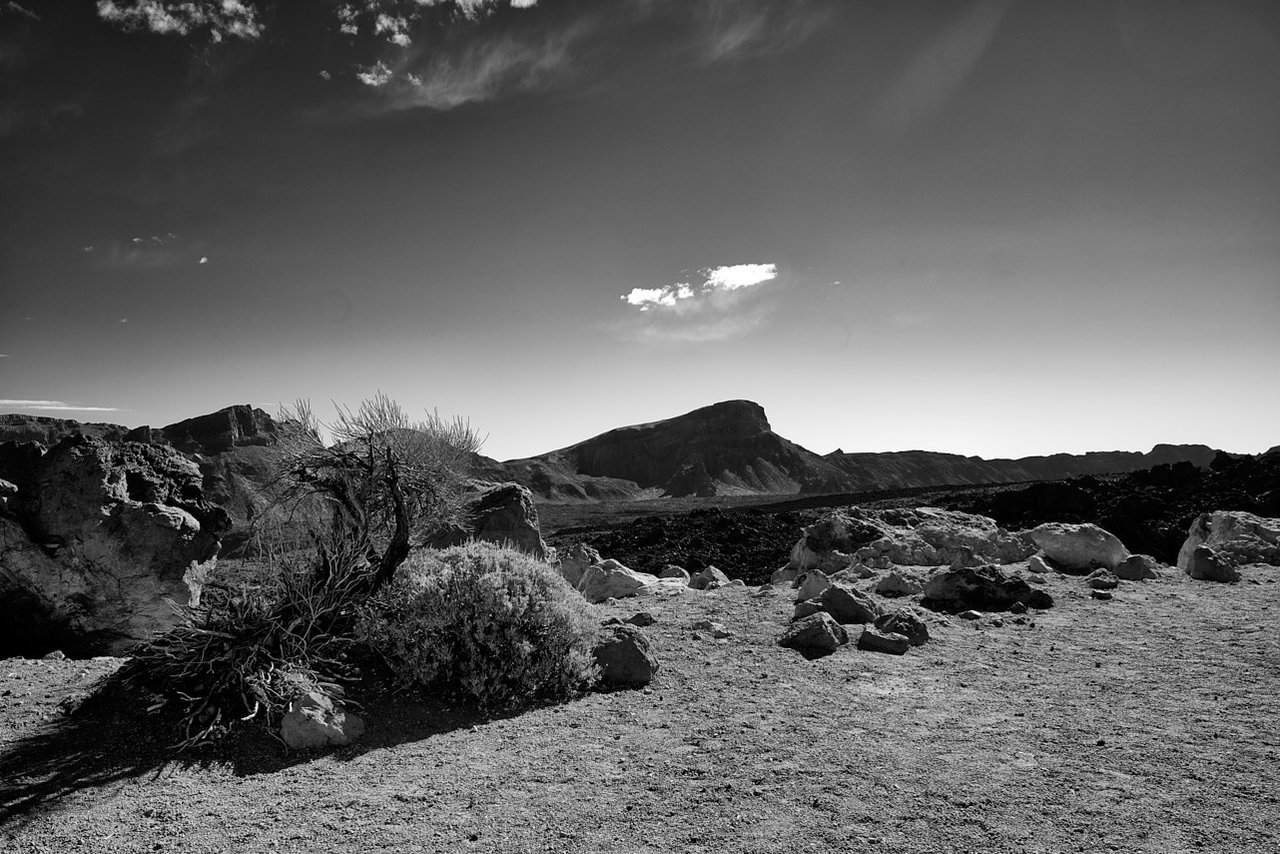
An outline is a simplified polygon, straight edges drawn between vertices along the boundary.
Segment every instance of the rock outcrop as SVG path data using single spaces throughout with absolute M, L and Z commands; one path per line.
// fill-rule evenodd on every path
M 1201 544 L 1196 546 L 1186 562 L 1185 572 L 1193 579 L 1227 583 L 1240 581 L 1240 573 L 1229 558 L 1221 554 L 1208 545 Z
M 1190 565 L 1197 547 L 1205 544 L 1234 565 L 1257 563 L 1280 565 L 1280 519 L 1262 517 L 1242 511 L 1217 511 L 1199 515 L 1192 523 L 1178 556 L 1178 567 L 1186 571 Z
M 230 521 L 225 511 L 205 499 L 198 466 L 172 449 L 162 446 L 75 437 L 64 440 L 42 455 L 13 500 L 4 529 L 4 550 L 0 557 L 0 627 L 0 647 L 29 653 L 54 644 L 73 654 L 120 654 L 138 641 L 174 624 L 176 616 L 165 600 L 185 603 L 198 601 L 204 575 L 214 563 Z M 30 634 L 15 636 L 15 625 Z
M 986 561 L 1004 564 L 1026 559 L 1036 549 L 1026 538 L 1003 530 L 989 518 L 933 508 L 870 510 L 855 507 L 830 514 L 804 529 L 803 535 L 792 549 L 788 570 L 816 569 L 829 573 L 860 563 L 929 566 L 979 563 Z

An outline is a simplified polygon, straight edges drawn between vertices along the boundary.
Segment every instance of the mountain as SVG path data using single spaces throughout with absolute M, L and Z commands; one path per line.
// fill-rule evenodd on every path
M 582 442 L 535 457 L 505 462 L 501 466 L 515 479 L 546 499 L 618 498 L 665 495 L 696 496 L 838 491 L 846 480 L 838 467 L 773 432 L 762 407 L 751 401 L 735 400 L 713 404 L 674 418 L 618 428 Z
M 1173 445 L 1161 444 L 1148 453 L 1118 451 L 1090 452 L 1082 455 L 1060 454 L 1012 459 L 986 459 L 935 452 L 917 451 L 847 454 L 837 450 L 824 458 L 837 467 L 860 489 L 889 489 L 909 487 L 964 484 L 1001 483 L 1069 478 L 1075 476 L 1133 472 L 1159 465 L 1188 461 L 1199 467 L 1206 467 L 1218 452 L 1204 445 Z
M 839 450 L 822 457 L 774 433 L 761 406 L 745 399 L 717 403 L 670 419 L 618 428 L 562 449 L 533 457 L 502 462 L 478 457 L 475 473 L 491 480 L 514 479 L 548 500 L 597 500 L 709 495 L 827 493 L 959 484 L 1004 483 L 1137 471 L 1161 464 L 1188 461 L 1199 467 L 1207 466 L 1217 451 L 1203 445 L 1157 445 L 1149 453 L 1114 451 L 989 460 L 937 452 L 845 453 Z

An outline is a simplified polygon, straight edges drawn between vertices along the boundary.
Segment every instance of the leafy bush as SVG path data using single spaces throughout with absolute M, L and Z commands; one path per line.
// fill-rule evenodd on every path
M 461 689 L 488 711 L 505 711 L 566 699 L 599 677 L 592 653 L 598 629 L 589 607 L 554 569 L 521 552 L 478 542 L 439 551 L 417 553 L 404 564 L 393 580 L 362 608 L 356 633 L 386 660 L 398 677 L 406 683 Z

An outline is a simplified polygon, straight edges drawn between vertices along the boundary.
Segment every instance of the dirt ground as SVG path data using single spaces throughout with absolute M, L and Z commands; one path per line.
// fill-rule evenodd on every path
M 662 668 L 649 689 L 590 695 L 565 705 L 486 722 L 440 702 L 369 709 L 370 731 L 360 745 L 327 755 L 289 756 L 275 741 L 259 740 L 223 757 L 174 762 L 137 718 L 109 709 L 67 718 L 58 708 L 118 661 L 0 661 L 0 850 L 11 852 L 450 851 L 534 852 L 895 852 L 1280 851 L 1280 567 L 1246 567 L 1240 585 L 1194 582 L 1173 571 L 1155 582 L 1123 582 L 1112 601 L 1092 601 L 1081 579 L 1063 576 L 1047 580 L 1057 606 L 1022 624 L 990 614 L 977 623 L 934 617 L 932 641 L 901 658 L 859 651 L 852 645 L 812 663 L 775 643 L 791 612 L 790 590 L 758 595 L 747 587 L 601 605 L 601 618 L 649 610 L 659 621 L 647 629 Z M 722 622 L 733 635 L 724 641 L 695 637 L 690 624 L 705 617 Z

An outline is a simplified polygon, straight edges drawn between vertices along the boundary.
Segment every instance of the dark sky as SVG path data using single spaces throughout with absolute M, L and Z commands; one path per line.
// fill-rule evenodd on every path
M 760 401 L 779 432 L 816 451 L 926 448 L 997 457 L 1196 441 L 1246 452 L 1280 444 L 1280 5 L 1270 0 L 1182 2 L 797 0 L 385 1 L 324 3 L 0 0 L 0 410 L 158 425 L 243 401 L 266 407 L 308 397 L 321 415 L 384 390 L 411 410 L 468 415 L 499 459 L 546 451 L 625 423 L 650 421 L 731 397 Z

